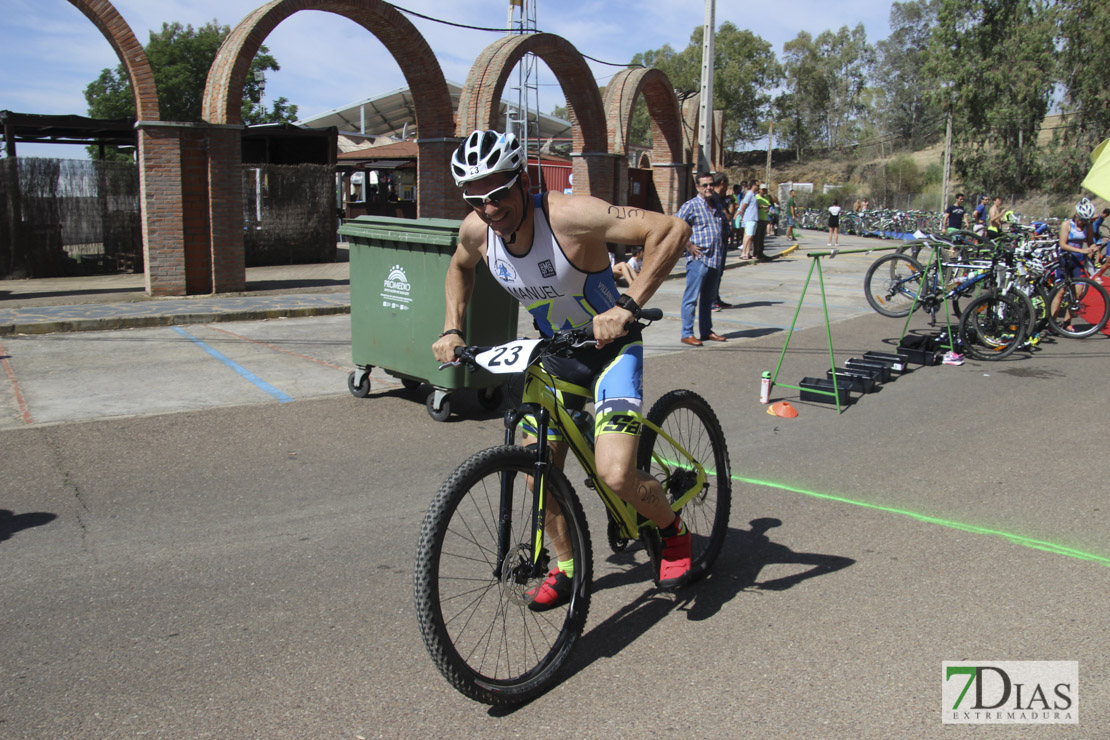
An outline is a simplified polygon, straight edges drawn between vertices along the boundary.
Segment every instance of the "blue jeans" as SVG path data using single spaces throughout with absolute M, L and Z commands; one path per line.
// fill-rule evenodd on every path
M 699 315 L 699 338 L 703 338 L 712 333 L 712 306 L 717 296 L 721 277 L 721 270 L 717 268 L 709 268 L 702 260 L 692 259 L 686 263 L 686 285 L 683 297 L 681 312 L 682 320 L 682 337 L 694 336 L 694 315 L 697 308 Z

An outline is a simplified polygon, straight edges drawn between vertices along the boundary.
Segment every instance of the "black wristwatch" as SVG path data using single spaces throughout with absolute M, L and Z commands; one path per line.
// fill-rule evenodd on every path
M 632 297 L 625 293 L 622 293 L 616 301 L 615 305 L 631 312 L 634 319 L 639 319 L 641 314 L 641 308 Z

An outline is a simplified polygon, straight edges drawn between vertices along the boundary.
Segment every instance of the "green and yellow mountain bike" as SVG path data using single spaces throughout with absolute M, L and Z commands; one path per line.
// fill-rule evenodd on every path
M 557 393 L 582 397 L 582 388 L 563 382 L 543 369 L 541 359 L 554 355 L 568 356 L 594 344 L 587 328 L 558 332 L 552 338 L 516 340 L 498 347 L 459 347 L 460 361 L 498 373 L 525 373 L 521 406 L 507 414 L 505 444 L 478 452 L 460 464 L 440 488 L 425 515 L 417 552 L 414 576 L 415 607 L 426 646 L 440 672 L 465 696 L 494 705 L 519 704 L 551 688 L 584 628 L 591 597 L 592 559 L 591 539 L 583 507 L 563 472 L 553 463 L 547 444 L 515 445 L 515 427 L 527 416 L 534 420 L 541 440 L 552 426 L 558 428 L 587 475 L 586 485 L 598 493 L 608 514 L 608 542 L 614 553 L 624 550 L 632 540 L 642 540 L 657 580 L 661 542 L 658 529 L 604 484 L 597 474 L 592 442 L 593 420 L 585 412 L 567 410 Z M 673 390 L 660 398 L 644 418 L 636 465 L 660 481 L 672 505 L 693 535 L 691 581 L 706 574 L 716 559 L 726 537 L 731 501 L 730 463 L 725 438 L 714 411 L 702 397 L 689 390 Z M 543 612 L 530 611 L 528 592 L 545 580 L 554 555 L 545 528 L 545 512 L 553 505 L 563 514 L 574 559 L 573 594 L 565 604 Z M 663 315 L 657 310 L 644 310 L 644 319 L 656 320 Z

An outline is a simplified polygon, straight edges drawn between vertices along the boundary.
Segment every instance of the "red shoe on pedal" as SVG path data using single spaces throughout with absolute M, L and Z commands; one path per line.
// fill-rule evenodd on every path
M 691 535 L 682 521 L 676 518 L 676 522 L 666 529 L 677 530 L 678 534 L 662 537 L 662 549 L 660 566 L 659 587 L 665 589 L 673 589 L 684 585 L 688 580 L 691 567 Z
M 556 567 L 550 571 L 547 578 L 538 586 L 528 591 L 524 594 L 532 599 L 527 606 L 530 610 L 538 612 L 549 610 L 565 604 L 569 601 L 573 591 L 571 578 L 567 576 L 565 572 Z

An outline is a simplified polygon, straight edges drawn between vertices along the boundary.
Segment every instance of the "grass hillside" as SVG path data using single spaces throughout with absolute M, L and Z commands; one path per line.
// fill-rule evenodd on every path
M 884 194 L 875 187 L 876 173 L 882 171 L 882 166 L 896 157 L 908 154 L 922 174 L 932 169 L 937 178 L 919 189 L 919 197 L 909 194 L 889 198 L 892 202 L 886 205 L 897 208 L 918 207 L 917 203 L 924 203 L 931 208 L 940 204 L 944 146 L 942 141 L 919 151 L 890 153 L 880 156 L 877 147 L 862 155 L 854 152 L 829 157 L 811 158 L 799 162 L 794 160 L 792 151 L 774 150 L 770 179 L 773 186 L 783 182 L 813 183 L 815 193 L 822 192 L 826 185 L 840 185 L 852 197 L 868 198 L 873 208 L 883 207 Z M 1024 216 L 1027 220 L 1070 215 L 1076 196 L 1041 193 L 1031 193 L 1018 197 L 1002 193 L 1005 204 Z M 766 180 L 766 150 L 739 153 L 736 157 L 736 164 L 727 168 L 731 182 L 754 179 Z M 1045 119 L 1037 144 L 1046 145 L 1051 141 L 1053 131 L 1059 124 L 1059 116 L 1050 116 Z M 964 187 L 957 180 L 949 185 L 949 200 Z M 888 192 L 901 192 L 895 183 L 888 183 Z M 1095 198 L 1096 207 L 1100 209 L 1110 204 Z M 968 193 L 969 199 L 977 194 Z

